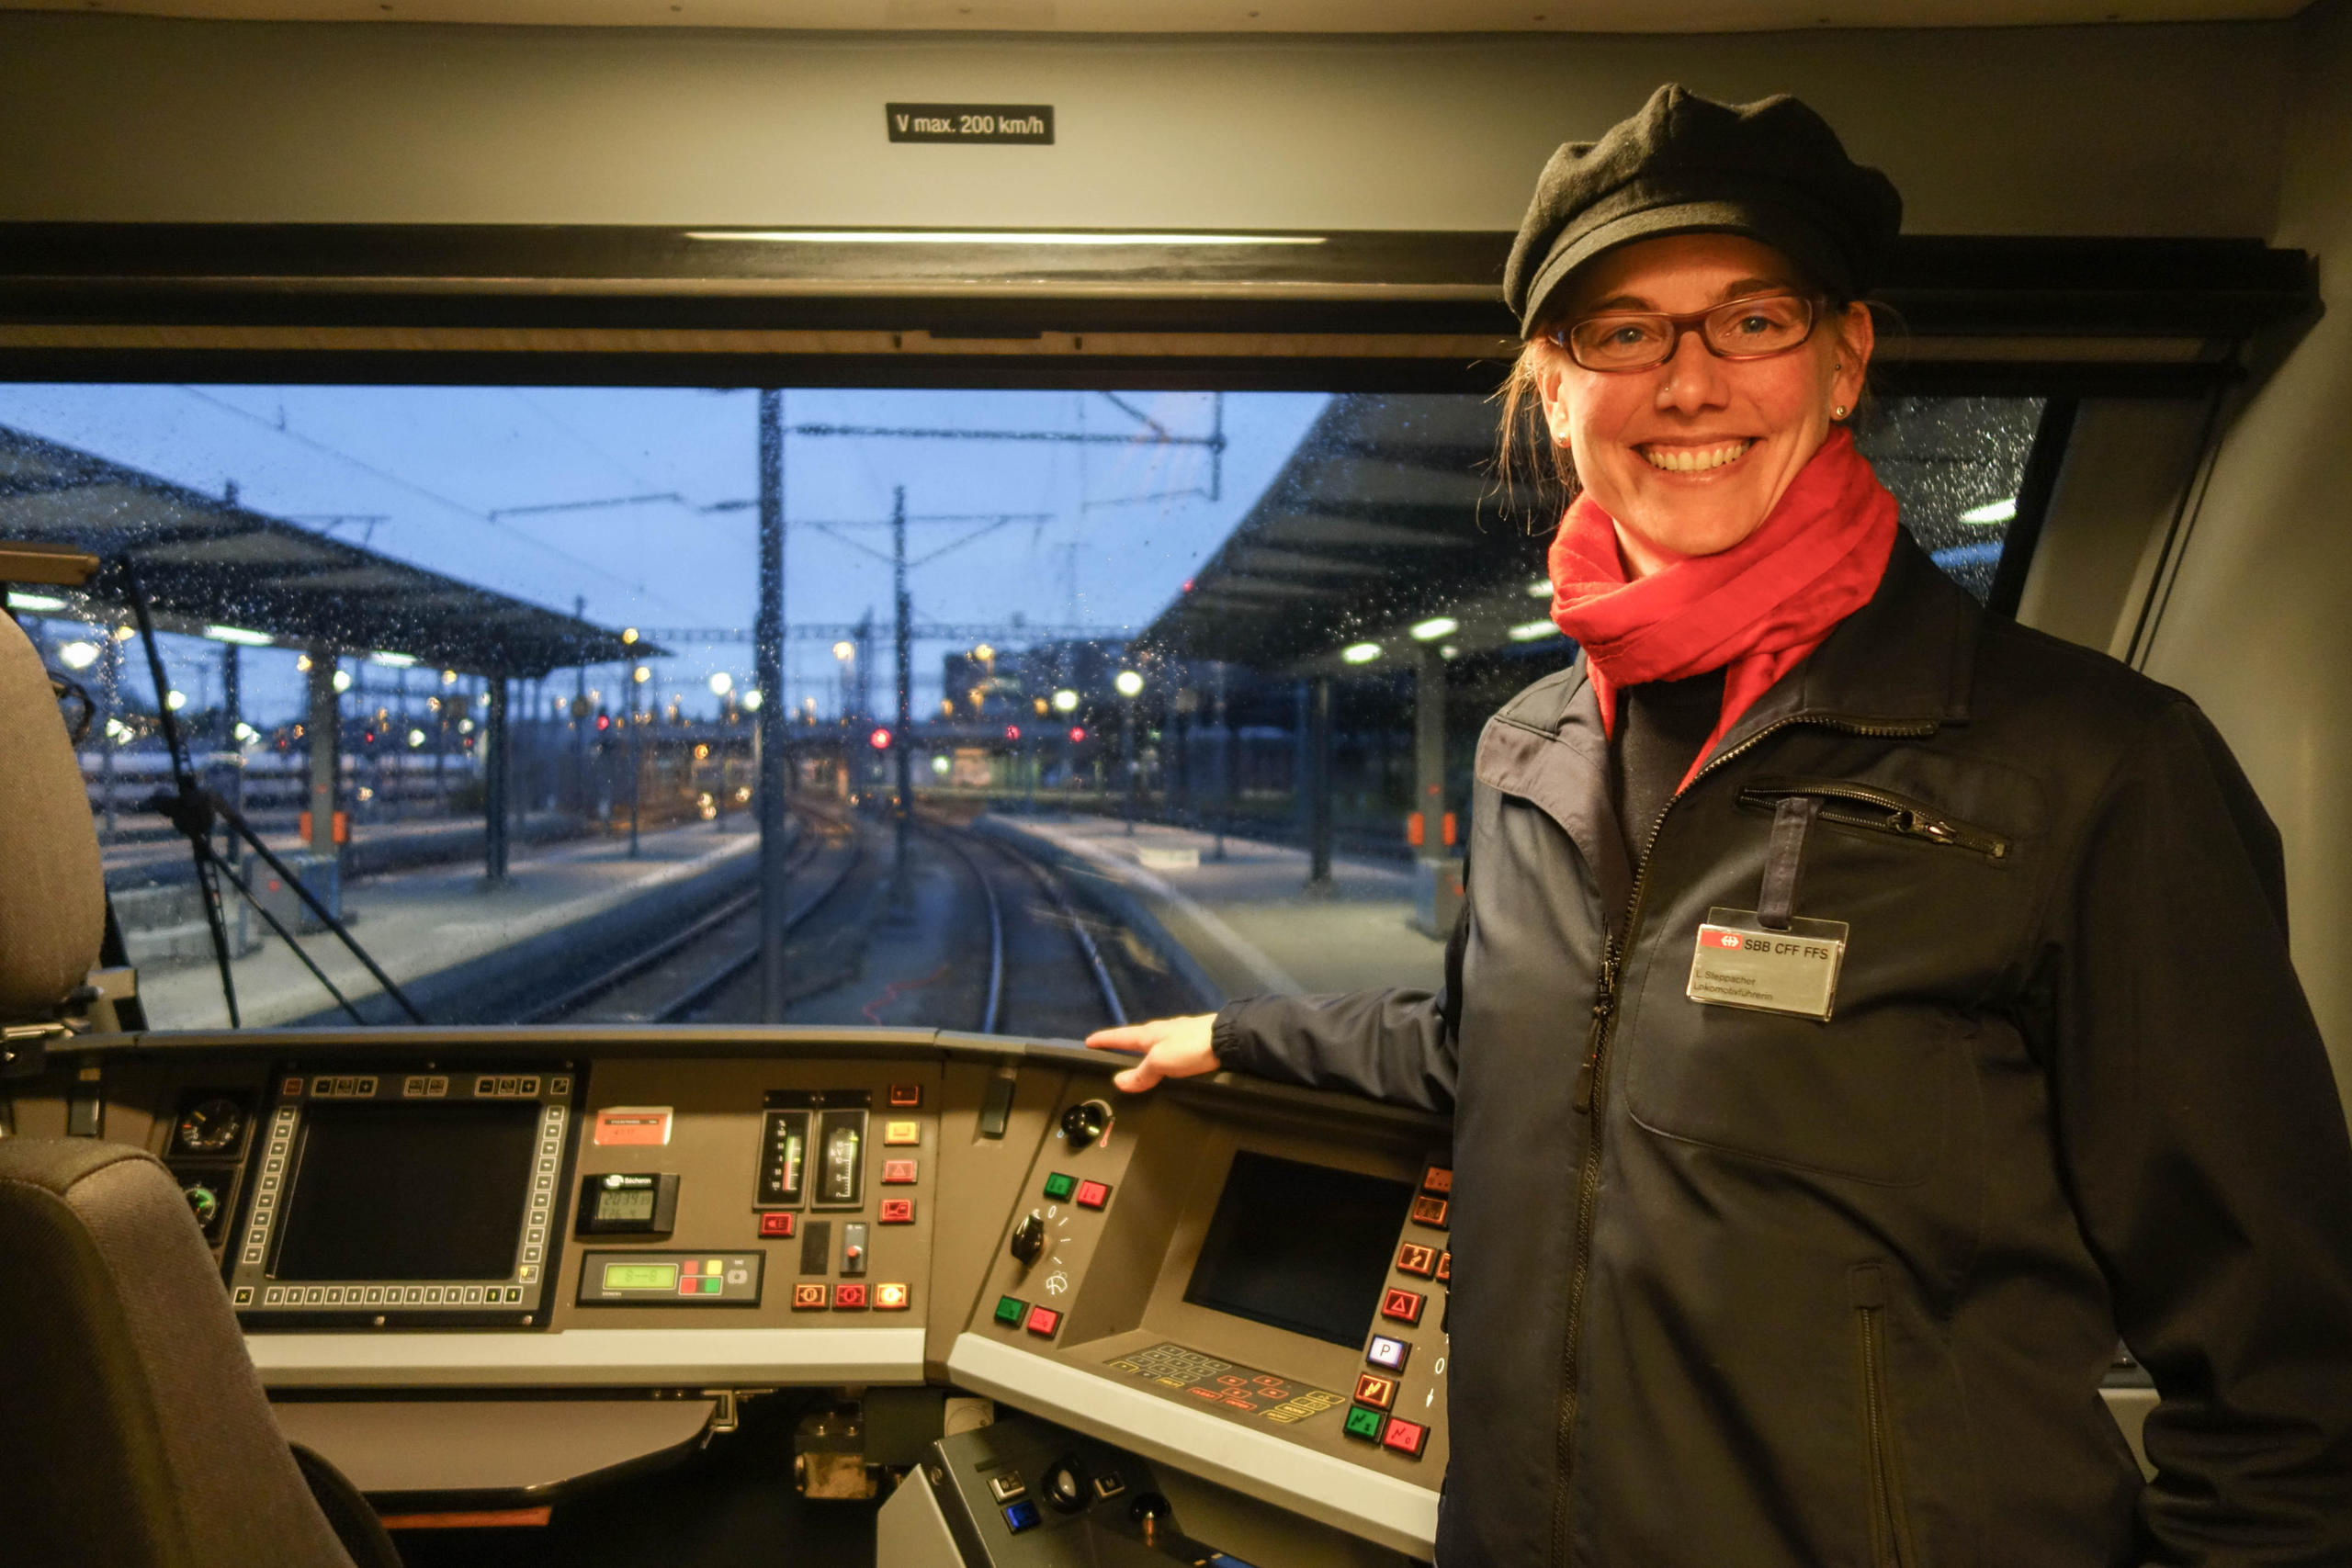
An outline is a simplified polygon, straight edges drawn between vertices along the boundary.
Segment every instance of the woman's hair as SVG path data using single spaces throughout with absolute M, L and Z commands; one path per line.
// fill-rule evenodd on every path
M 1500 406 L 1497 451 L 1493 469 L 1506 516 L 1521 511 L 1520 491 L 1523 486 L 1530 493 L 1523 513 L 1530 532 L 1546 527 L 1581 490 L 1569 446 L 1554 440 L 1544 414 L 1538 382 L 1544 368 L 1567 354 L 1547 336 L 1569 320 L 1565 305 L 1538 318 L 1493 398 Z M 1853 301 L 1807 280 L 1804 287 L 1827 301 L 1822 324 L 1834 325 Z M 1851 415 L 1856 418 L 1872 401 L 1869 371 Z M 1555 289 L 1553 299 L 1565 300 L 1567 290 Z M 1884 309 L 1872 303 L 1874 316 Z

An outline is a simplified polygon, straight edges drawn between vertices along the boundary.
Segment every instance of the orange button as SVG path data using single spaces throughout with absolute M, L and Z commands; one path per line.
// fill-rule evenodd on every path
M 1400 1271 L 1424 1278 L 1431 1278 L 1437 1267 L 1435 1251 L 1430 1247 L 1414 1243 L 1406 1243 L 1401 1246 L 1396 1265 Z
M 1449 1249 L 1440 1254 L 1435 1279 L 1442 1282 L 1450 1282 L 1451 1253 Z
M 1453 1171 L 1448 1168 L 1432 1165 L 1425 1169 L 1421 1184 L 1422 1191 L 1450 1196 L 1453 1181 Z
M 874 1288 L 873 1308 L 879 1311 L 902 1311 L 909 1308 L 910 1298 L 910 1287 L 904 1283 L 891 1282 L 876 1284 Z
M 1446 1229 L 1449 1204 L 1446 1200 L 1433 1196 L 1424 1195 L 1415 1199 L 1410 1208 L 1409 1216 L 1414 1223 L 1440 1229 Z
M 922 1090 L 920 1083 L 895 1083 L 888 1086 L 888 1103 L 890 1108 L 920 1108 L 922 1102 Z
M 820 1282 L 803 1282 L 793 1285 L 792 1308 L 796 1311 L 823 1310 L 827 1303 L 828 1294 L 826 1286 Z
M 883 1140 L 886 1145 L 896 1146 L 913 1145 L 920 1144 L 921 1127 L 920 1122 L 910 1120 L 886 1121 Z
M 914 1184 L 918 1179 L 918 1162 L 910 1158 L 885 1160 L 882 1165 L 881 1182 L 886 1185 L 897 1185 Z
M 1370 1372 L 1361 1372 L 1354 1393 L 1354 1402 L 1385 1411 L 1393 1405 L 1397 1391 L 1396 1380 Z

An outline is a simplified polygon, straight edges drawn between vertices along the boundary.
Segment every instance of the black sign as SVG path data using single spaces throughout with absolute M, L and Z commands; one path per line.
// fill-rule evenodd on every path
M 1054 107 L 1046 105 L 956 104 L 889 103 L 886 107 L 890 142 L 981 143 L 1050 145 L 1054 142 Z

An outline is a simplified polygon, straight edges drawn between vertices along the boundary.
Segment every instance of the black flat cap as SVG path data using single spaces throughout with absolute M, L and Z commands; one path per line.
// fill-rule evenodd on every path
M 1893 183 L 1879 170 L 1853 163 L 1830 127 L 1809 107 L 1786 94 L 1740 105 L 1720 104 L 1670 83 L 1658 88 L 1643 107 L 1593 142 L 1565 143 L 1546 164 L 1504 275 L 1506 300 L 1520 319 L 1523 336 L 1531 336 L 1549 298 L 1575 269 L 1606 250 L 1629 242 L 1675 233 L 1714 231 L 1745 234 L 1780 249 L 1822 286 L 1852 299 L 1866 293 L 1901 223 L 1902 201 Z

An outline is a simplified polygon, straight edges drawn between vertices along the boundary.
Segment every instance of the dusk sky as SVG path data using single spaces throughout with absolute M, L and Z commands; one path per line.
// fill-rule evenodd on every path
M 757 496 L 755 393 L 663 389 L 366 388 L 0 385 L 0 423 L 216 495 L 233 481 L 243 504 L 540 604 L 568 610 L 579 595 L 593 621 L 646 627 L 748 627 L 755 612 L 755 510 L 705 510 Z M 854 622 L 868 608 L 888 626 L 890 569 L 839 536 L 888 554 L 892 487 L 905 485 L 910 516 L 1032 514 L 956 548 L 911 575 L 918 621 L 1080 623 L 1130 629 L 1147 625 L 1250 506 L 1328 400 L 1323 394 L 1225 394 L 1226 451 L 1216 501 L 1205 448 L 1152 442 L 1147 419 L 1175 437 L 1206 436 L 1216 425 L 1212 393 L 1134 393 L 1049 392 L 793 390 L 786 395 L 786 423 L 1145 435 L 1134 445 L 792 435 L 786 446 L 787 617 L 796 622 Z M 750 684 L 749 647 L 672 642 L 659 684 L 707 709 L 713 671 Z M 263 651 L 246 658 L 246 716 L 259 724 L 291 715 L 299 695 L 291 652 Z M 788 697 L 834 711 L 836 663 L 823 643 L 791 643 Z M 172 679 L 201 699 L 218 645 L 171 637 Z M 915 524 L 909 556 L 918 560 L 979 526 L 967 522 Z M 916 648 L 917 700 L 936 702 L 943 643 Z M 510 514 L 508 509 L 626 501 L 630 503 Z

